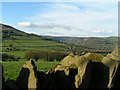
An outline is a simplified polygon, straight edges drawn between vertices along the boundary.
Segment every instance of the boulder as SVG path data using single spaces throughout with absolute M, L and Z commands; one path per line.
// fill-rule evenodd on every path
M 89 83 L 89 88 L 99 89 L 100 88 L 107 88 L 107 86 L 109 82 L 109 68 L 102 63 L 100 62 L 91 62 L 91 68 L 92 66 L 91 71 L 91 73 L 90 71 L 91 75 Z
M 2 85 L 1 89 L 2 88 L 1 90 L 10 90 L 10 89 L 6 84 L 3 74 L 4 74 L 3 70 L 3 66 L 2 65 L 0 66 L 2 71 L 0 72 L 2 72 L 1 75 L 2 81 L 1 79 L 2 83 L 1 85 Z
M 120 60 L 120 55 L 119 57 L 120 53 L 120 48 L 118 47 L 116 47 L 114 51 L 110 54 L 109 54 L 105 57 L 104 57 L 102 61 L 109 69 L 109 73 L 108 76 L 109 74 L 109 79 L 108 88 L 110 88 L 114 87 L 113 84 L 114 86 L 114 81 L 115 77 L 120 78 L 120 73 L 118 76 L 118 74 L 120 71 L 119 72 Z
M 6 82 L 6 85 L 10 88 L 8 89 L 15 90 L 20 90 L 20 89 L 17 85 L 15 80 L 11 80 L 9 78 Z
M 31 89 L 36 89 L 37 88 L 37 84 L 38 82 L 36 72 L 37 74 L 37 69 L 33 60 L 30 60 L 26 62 L 23 66 L 18 77 L 16 83 L 17 81 L 17 85 L 21 88 L 25 88 L 28 89 L 26 88 L 30 89 L 33 88 Z
M 117 53 L 120 50 L 117 49 L 116 49 L 110 54 L 109 54 L 105 57 L 104 57 L 100 54 L 92 53 L 88 53 L 82 56 L 78 56 L 71 53 L 62 60 L 60 64 L 59 64 L 47 73 L 50 75 L 51 75 L 51 80 L 53 81 L 49 81 L 53 83 L 52 85 L 55 85 L 52 87 L 57 87 L 57 88 L 61 87 L 66 88 L 109 88 L 113 87 L 111 86 L 113 82 L 116 82 L 114 78 L 119 76 L 120 75 L 115 73 L 119 71 L 118 69 L 119 63 L 119 59 L 117 59 L 119 55 Z M 117 51 L 115 50 L 119 50 L 118 51 Z M 114 87 L 116 87 L 115 85 Z
M 94 62 L 102 62 L 103 56 L 101 54 L 93 53 L 88 53 L 83 56 L 90 60 Z
M 85 55 L 79 56 L 75 55 L 71 53 L 67 56 L 57 65 L 46 73 L 39 71 L 37 71 L 37 69 L 33 60 L 30 60 L 26 62 L 23 66 L 17 79 L 16 82 L 13 80 L 7 80 L 6 83 L 3 76 L 3 85 L 4 89 L 9 88 L 13 90 L 19 90 L 23 89 L 26 90 L 30 89 L 35 90 L 53 90 L 64 89 L 66 90 L 73 89 L 88 88 L 86 89 L 97 88 L 108 88 L 111 90 L 113 90 L 113 88 L 120 88 L 120 48 L 118 47 L 116 47 L 114 51 L 106 56 L 107 57 L 103 57 L 102 55 L 94 53 L 86 53 Z
M 70 54 L 64 58 L 61 62 L 60 64 L 59 64 L 54 68 L 47 73 L 50 74 L 52 78 L 52 82 L 54 82 L 54 86 L 56 86 L 58 88 L 62 87 L 63 88 L 79 88 L 88 87 L 89 85 L 89 83 L 88 83 L 90 79 L 91 67 L 90 63 L 91 63 L 88 59 L 83 56 L 79 56 L 71 54 Z

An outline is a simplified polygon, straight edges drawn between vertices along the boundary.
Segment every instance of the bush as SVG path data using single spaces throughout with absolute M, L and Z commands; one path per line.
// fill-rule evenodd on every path
M 63 59 L 67 54 L 67 53 L 55 51 L 29 51 L 25 53 L 25 59 L 30 60 L 28 59 L 33 59 L 37 61 L 39 59 L 41 59 L 47 61 L 59 61 Z
M 9 55 L 5 53 L 3 53 L 2 56 L 2 61 L 17 61 L 21 58 L 20 57 L 16 57 L 13 55 Z

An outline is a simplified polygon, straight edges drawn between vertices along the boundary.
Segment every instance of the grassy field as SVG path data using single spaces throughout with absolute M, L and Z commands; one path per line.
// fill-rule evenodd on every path
M 31 34 L 26 33 L 21 31 L 19 31 L 11 27 L 3 25 L 2 30 L 3 28 L 2 33 L 2 37 L 3 35 L 2 41 L 3 39 L 2 44 L 2 53 L 5 53 L 9 55 L 14 55 L 14 57 L 20 57 L 20 60 L 17 62 L 13 61 L 12 63 L 12 61 L 2 62 L 4 67 L 4 76 L 6 80 L 9 79 L 13 79 L 15 80 L 19 74 L 21 68 L 26 61 L 24 56 L 27 51 L 37 51 L 35 50 L 41 51 L 45 51 L 49 52 L 51 51 L 55 52 L 53 51 L 60 52 L 66 52 L 70 49 L 71 51 L 73 48 L 79 52 L 77 53 L 80 53 L 84 51 L 90 52 L 94 50 L 90 49 L 89 49 L 81 47 L 81 44 L 82 46 L 83 42 L 80 43 L 79 41 L 78 46 L 74 46 L 72 45 L 71 47 L 71 44 L 67 44 L 60 41 L 57 41 L 45 38 L 44 37 Z M 37 63 L 36 61 L 36 64 L 38 71 L 42 71 L 46 72 L 52 68 L 60 62 L 55 61 L 51 62 L 42 61 L 38 61 Z M 91 42 L 91 46 L 92 45 L 96 46 L 97 45 L 93 43 L 95 42 Z M 74 39 L 72 41 L 74 45 L 76 43 Z M 90 47 L 89 43 L 86 42 L 88 46 L 89 45 Z M 89 41 L 91 41 L 90 39 Z M 53 54 L 52 56 L 54 56 Z M 60 54 L 59 55 L 60 57 Z
M 52 41 L 38 40 L 28 40 L 24 39 L 26 40 L 4 40 L 3 42 L 3 46 L 2 44 L 3 48 L 3 52 L 4 51 L 8 50 L 6 49 L 9 48 L 10 43 L 11 44 L 14 46 L 11 46 L 17 48 L 15 49 L 24 50 L 42 50 L 40 49 L 44 50 L 48 49 L 49 50 L 53 48 L 57 50 L 57 49 L 60 50 L 65 49 L 66 45 L 65 44 Z
M 40 37 L 34 36 L 30 37 L 24 36 L 11 36 L 17 39 L 16 40 L 8 39 L 4 39 L 2 42 L 2 51 L 3 53 L 7 53 L 9 55 L 14 55 L 16 57 L 21 57 L 19 58 L 24 59 L 25 53 L 25 52 L 30 51 L 40 50 L 43 51 L 49 51 L 47 52 L 51 51 L 55 50 L 53 51 L 59 50 L 59 51 L 63 50 L 67 50 L 68 49 L 68 45 L 66 45 L 66 44 L 51 40 L 45 40 Z M 11 48 L 15 50 L 10 50 Z M 11 45 L 13 46 L 10 46 Z
M 53 51 L 60 51 L 67 50 L 69 46 L 67 44 L 59 42 L 59 41 L 52 40 L 45 38 L 41 36 L 33 35 L 35 34 L 30 34 L 17 30 L 14 28 L 9 26 L 3 25 L 2 30 L 2 53 L 10 55 L 14 55 L 14 57 L 20 57 L 19 61 L 15 62 L 17 61 L 11 61 L 3 62 L 2 61 L 3 65 L 4 76 L 6 80 L 9 79 L 13 79 L 15 80 L 19 74 L 21 68 L 24 64 L 26 62 L 25 57 L 24 58 L 26 52 L 31 51 L 37 51 L 35 50 L 44 51 L 48 51 L 46 52 Z M 43 61 L 38 60 L 40 61 L 36 62 L 37 69 L 38 71 L 42 71 L 46 72 L 52 68 L 60 62 L 55 61 L 51 62 L 48 61 L 48 62 L 41 60 Z
M 10 79 L 15 80 L 19 74 L 20 71 L 22 66 L 25 64 L 25 60 L 22 60 L 18 62 L 12 61 L 14 62 L 2 62 L 3 64 L 3 68 L 5 80 Z M 60 62 L 55 61 L 53 62 L 39 61 L 34 63 L 36 64 L 37 67 L 37 70 L 40 71 L 46 72 L 58 64 Z

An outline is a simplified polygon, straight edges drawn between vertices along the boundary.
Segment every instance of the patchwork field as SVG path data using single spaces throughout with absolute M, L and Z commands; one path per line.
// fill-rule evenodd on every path
M 99 39 L 94 38 L 87 41 L 86 40 L 85 42 L 86 38 L 81 40 L 80 37 L 76 42 L 76 39 L 74 38 L 68 38 L 65 43 L 64 41 L 63 39 L 57 40 L 53 38 L 52 39 L 45 37 L 40 36 L 33 34 L 29 34 L 16 29 L 10 26 L 5 25 L 1 25 L 3 26 L 2 37 L 3 41 L 2 42 L 2 54 L 6 55 L 5 57 L 5 61 L 1 63 L 3 63 L 4 76 L 6 80 L 9 79 L 14 79 L 14 81 L 17 77 L 21 68 L 26 61 L 28 59 L 25 59 L 25 53 L 29 51 L 42 51 L 39 53 L 36 54 L 38 55 L 34 55 L 33 58 L 38 59 L 39 59 L 36 63 L 38 71 L 42 71 L 46 72 L 52 68 L 59 63 L 59 61 L 64 58 L 66 54 L 64 54 L 62 53 L 69 52 L 74 52 L 79 55 L 83 52 L 84 54 L 90 52 L 99 52 L 104 55 L 111 52 L 106 51 L 106 48 L 102 50 L 98 48 L 99 40 L 100 42 L 102 41 L 101 45 L 108 47 L 108 51 L 111 45 L 114 46 L 114 44 L 109 42 L 113 42 L 112 41 L 116 42 L 113 37 L 113 40 L 108 42 L 109 44 L 108 45 L 103 43 L 107 40 Z M 41 60 L 39 55 L 43 55 L 42 59 L 43 58 L 45 59 Z M 17 61 L 13 60 L 11 60 L 15 58 L 19 58 Z M 33 53 L 27 56 L 31 56 L 36 53 Z M 66 43 L 67 42 L 68 42 L 71 41 L 71 43 Z M 95 48 L 91 48 L 91 46 L 93 47 L 97 47 Z M 44 56 L 42 52 L 46 52 L 44 54 Z M 82 42 L 88 43 L 84 45 L 85 44 Z M 93 45 L 94 43 L 98 43 L 94 45 Z M 51 63 L 50 60 L 53 60 Z M 48 58 L 48 54 L 50 54 L 49 56 Z M 79 43 L 75 43 L 78 42 L 79 40 Z M 53 53 L 48 53 L 51 52 Z M 57 56 L 57 60 L 56 58 Z M 89 46 L 86 46 L 87 45 Z M 60 58 L 61 57 L 63 58 Z

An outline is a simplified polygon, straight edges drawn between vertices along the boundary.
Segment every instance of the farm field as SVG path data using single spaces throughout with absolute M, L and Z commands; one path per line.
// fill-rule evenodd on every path
M 67 54 L 68 56 L 68 50 L 69 52 L 73 52 L 75 51 L 79 55 L 83 52 L 87 53 L 88 52 L 98 52 L 102 53 L 106 55 L 108 52 L 106 54 L 106 48 L 105 50 L 101 50 L 97 48 L 98 49 L 90 49 L 89 47 L 93 46 L 93 43 L 98 42 L 102 39 L 91 39 L 90 41 L 94 41 L 93 40 L 95 41 L 91 43 L 90 42 L 86 42 L 88 43 L 86 44 L 90 46 L 83 47 L 84 46 L 83 43 L 84 40 L 79 43 L 78 42 L 76 46 L 75 43 L 77 42 L 73 39 L 76 39 L 74 38 L 71 40 L 70 41 L 73 43 L 71 44 L 63 42 L 62 43 L 60 38 L 60 40 L 50 39 L 49 38 L 40 36 L 33 34 L 26 33 L 18 30 L 10 26 L 3 25 L 3 30 L 2 34 L 3 34 L 2 40 L 3 38 L 2 45 L 2 54 L 3 54 L 7 55 L 7 59 L 6 56 L 3 63 L 4 71 L 4 76 L 6 80 L 9 79 L 13 79 L 15 80 L 19 74 L 21 67 L 23 66 L 27 59 L 25 59 L 25 56 L 26 52 L 37 51 L 38 54 L 36 54 L 37 56 L 33 56 L 32 60 L 35 57 L 39 58 L 39 59 L 36 63 L 36 64 L 38 71 L 41 71 L 46 72 L 52 68 L 59 63 L 59 61 L 63 59 Z M 12 57 L 13 59 L 15 58 L 19 58 L 17 61 L 15 60 L 10 59 L 10 61 L 8 57 Z M 27 55 L 30 56 L 36 53 L 31 53 L 33 54 Z M 103 44 L 103 47 L 108 45 Z M 40 59 L 41 57 L 42 55 L 43 60 Z M 70 38 L 67 40 L 68 42 Z M 52 62 L 50 61 L 52 58 Z M 98 45 L 95 46 L 98 47 Z M 43 51 L 44 53 L 44 54 L 42 53 Z M 49 51 L 50 52 L 50 56 L 49 53 Z M 82 45 L 82 47 L 80 46 Z M 79 42 L 79 39 L 78 40 Z M 113 40 L 114 42 L 114 39 Z M 49 58 L 48 56 L 49 55 Z
M 113 2 L 101 2 L 103 1 L 96 2 L 92 2 L 89 0 L 80 2 L 76 0 L 65 1 L 59 0 L 59 2 L 49 2 L 50 0 L 42 2 L 28 2 L 24 1 L 14 2 L 8 2 L 3 0 L 2 5 L 2 17 L 0 20 L 0 26 L 1 30 L 0 37 L 0 65 L 1 69 L 0 72 L 1 79 L 0 90 L 32 90 L 30 89 L 37 90 L 56 90 L 61 89 L 70 90 L 79 89 L 77 90 L 88 89 L 97 89 L 101 88 L 111 90 L 120 88 L 120 44 L 119 42 L 120 36 L 118 32 L 118 21 L 117 13 L 120 9 L 120 5 L 117 1 Z

